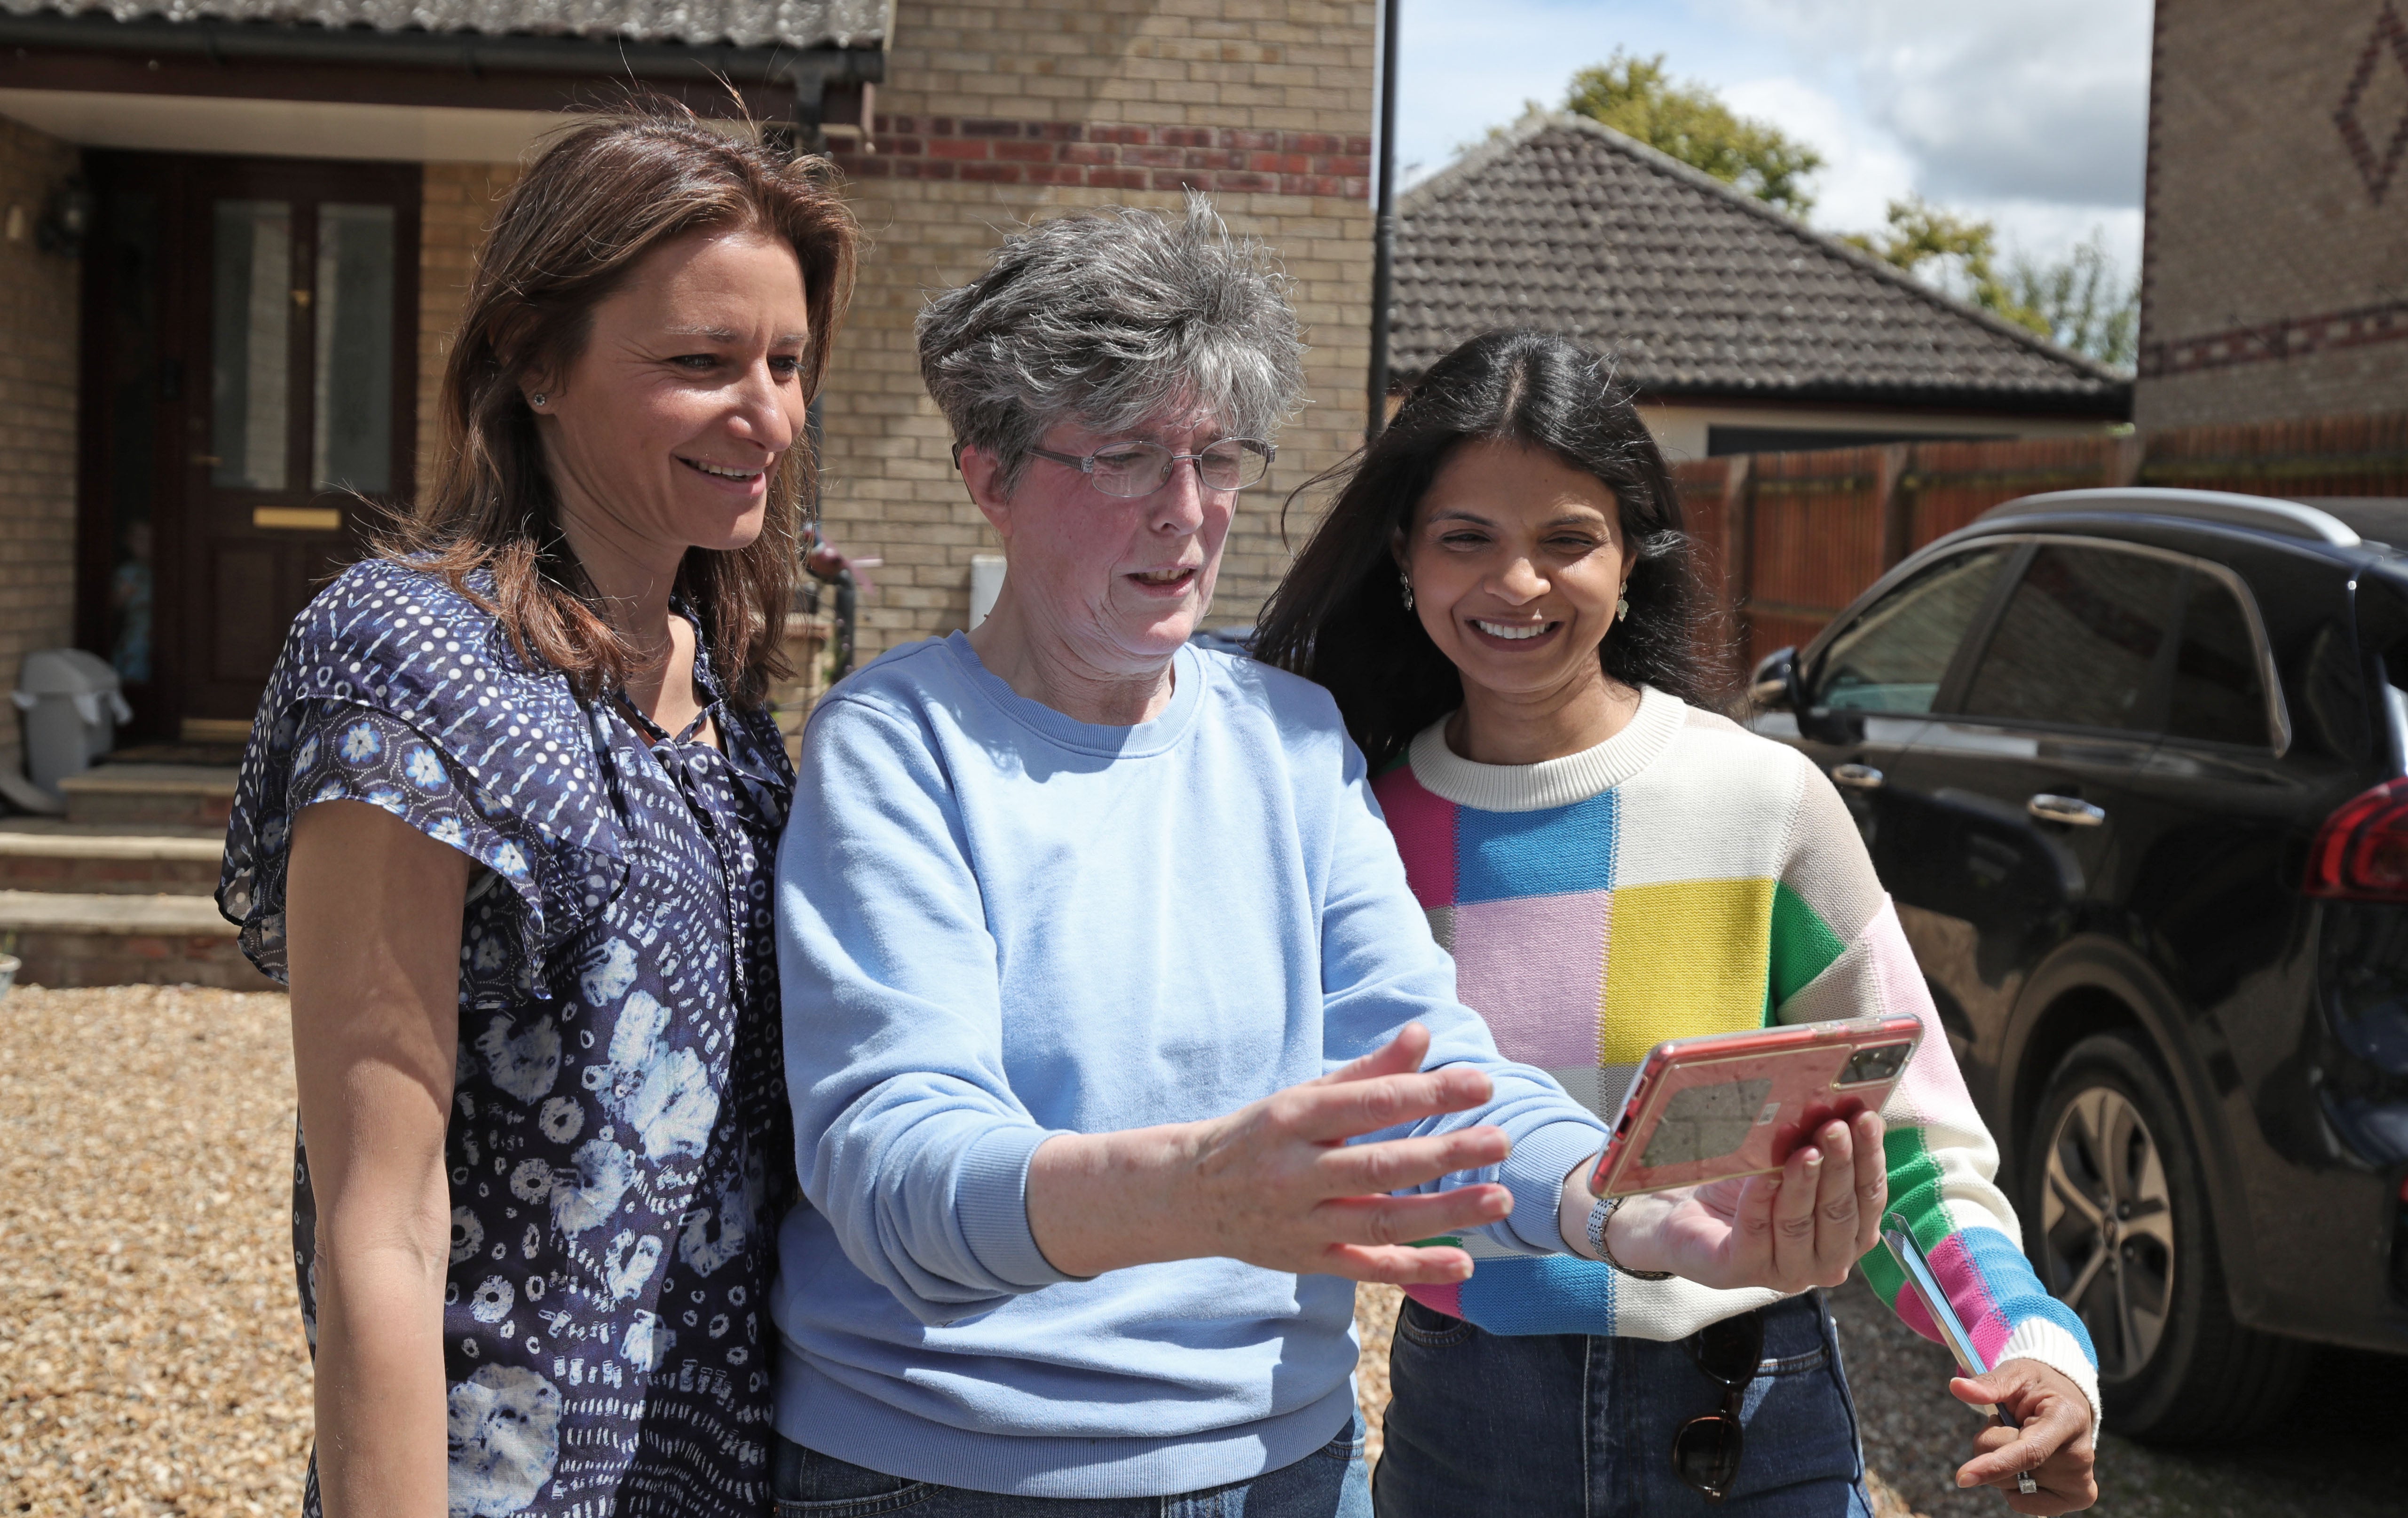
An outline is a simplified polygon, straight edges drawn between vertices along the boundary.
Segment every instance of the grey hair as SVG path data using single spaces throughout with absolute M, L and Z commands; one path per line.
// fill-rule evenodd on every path
M 1231 436 L 1268 439 L 1300 403 L 1303 344 L 1284 278 L 1260 239 L 1234 237 L 1204 195 L 1190 193 L 1183 219 L 1143 208 L 1110 208 L 1038 222 L 1010 236 L 979 279 L 931 298 L 917 320 L 921 378 L 952 427 L 957 447 L 978 447 L 1000 461 L 1004 491 L 1012 490 L 1044 433 L 1067 421 L 1104 433 L 1126 432 L 1174 409 L 1206 411 Z

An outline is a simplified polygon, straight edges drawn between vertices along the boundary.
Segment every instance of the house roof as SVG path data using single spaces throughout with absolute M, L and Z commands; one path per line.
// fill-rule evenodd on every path
M 1619 354 L 1623 376 L 1650 396 L 1856 401 L 2122 417 L 2129 410 L 2129 380 L 2018 326 L 1935 291 L 1867 253 L 1808 227 L 1728 185 L 1589 119 L 1534 111 L 1498 140 L 1475 150 L 1400 198 L 1391 334 L 1397 373 L 1410 380 L 1469 337 L 1501 326 L 1537 326 L 1581 338 Z
M 522 35 L 596 40 L 795 48 L 877 46 L 888 31 L 891 0 L 0 0 L 0 12 L 18 17 L 50 15 L 121 21 L 218 21 L 299 24 L 392 33 Z

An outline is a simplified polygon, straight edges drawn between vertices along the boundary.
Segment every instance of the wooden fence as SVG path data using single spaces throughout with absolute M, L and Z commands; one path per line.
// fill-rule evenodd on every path
M 2408 495 L 2408 412 L 2174 430 L 2144 435 L 1984 442 L 1940 442 L 1714 458 L 1683 463 L 1674 469 L 1687 523 L 1699 550 L 1699 572 L 1714 598 L 1713 635 L 1739 676 L 1766 652 L 1808 640 L 1872 581 L 1912 551 L 1968 523 L 2004 501 L 2042 492 L 2138 483 L 2279 496 Z

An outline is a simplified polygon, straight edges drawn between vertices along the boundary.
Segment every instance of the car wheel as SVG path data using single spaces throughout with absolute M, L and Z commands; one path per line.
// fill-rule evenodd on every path
M 2291 1400 L 2305 1367 L 2306 1346 L 2247 1329 L 2232 1319 L 2194 1146 L 2167 1079 L 2151 1054 L 2127 1036 L 2104 1033 L 2075 1045 L 2050 1077 L 2031 1123 L 2019 1190 L 2028 1253 L 2046 1288 L 2083 1319 L 2098 1352 L 2106 1426 L 2132 1438 L 2168 1442 L 2232 1439 L 2258 1431 Z

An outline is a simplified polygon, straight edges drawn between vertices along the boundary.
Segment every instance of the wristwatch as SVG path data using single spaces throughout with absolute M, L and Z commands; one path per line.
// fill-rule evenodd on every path
M 1617 1271 L 1640 1281 L 1657 1282 L 1670 1279 L 1674 1272 L 1635 1270 L 1624 1266 L 1614 1258 L 1606 1241 L 1607 1229 L 1613 1213 L 1627 1198 L 1618 1196 L 1598 1198 L 1588 1217 L 1585 1230 L 1588 1242 L 1600 1259 Z

